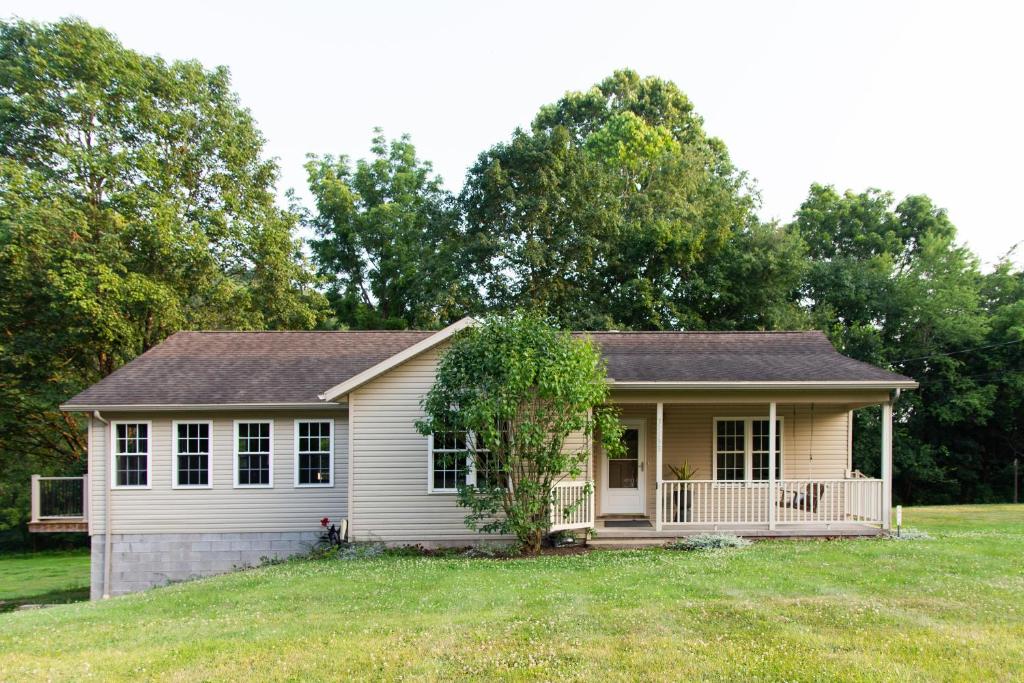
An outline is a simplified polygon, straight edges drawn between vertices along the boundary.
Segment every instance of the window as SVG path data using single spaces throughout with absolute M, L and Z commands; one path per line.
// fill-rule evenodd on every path
M 115 472 L 114 487 L 119 488 L 149 488 L 150 484 L 148 476 L 150 453 L 151 422 L 116 422 L 112 424 L 114 436 L 113 451 L 113 468 Z
M 757 481 L 767 481 L 769 477 L 769 420 L 751 420 L 751 427 L 752 440 L 751 447 L 751 479 Z M 775 475 L 776 479 L 781 479 L 782 467 L 782 421 L 776 420 L 776 450 Z
M 456 492 L 459 486 L 466 484 L 468 472 L 471 464 L 467 446 L 467 432 L 437 432 L 429 437 L 429 451 L 430 477 L 429 488 L 430 492 L 439 492 L 452 493 Z
M 716 425 L 716 452 L 715 456 L 716 468 L 716 479 L 722 481 L 739 481 L 745 479 L 745 446 L 746 422 L 742 420 L 717 420 Z
M 272 487 L 272 423 L 268 421 L 235 421 L 235 487 Z
M 767 481 L 769 477 L 769 423 L 768 419 L 752 418 L 717 418 L 715 422 L 715 479 L 719 481 Z M 781 479 L 783 458 L 782 419 L 776 419 L 776 479 Z
M 483 441 L 482 437 L 474 433 L 471 443 L 475 443 L 475 459 L 470 458 L 467 476 L 467 482 L 471 483 L 479 488 L 493 488 L 502 486 L 505 479 L 502 475 L 497 458 Z
M 173 422 L 174 457 L 173 462 L 172 482 L 174 488 L 211 488 L 211 478 L 210 467 L 211 457 L 210 444 L 211 424 L 208 420 L 201 422 Z
M 333 467 L 333 420 L 296 420 L 295 425 L 296 478 L 295 485 L 301 487 L 328 487 L 333 485 L 332 471 Z

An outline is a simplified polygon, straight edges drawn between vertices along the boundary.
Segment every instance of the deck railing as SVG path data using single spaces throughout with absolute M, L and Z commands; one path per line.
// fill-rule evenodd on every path
M 552 492 L 552 502 L 550 515 L 551 523 L 550 531 L 556 531 L 571 529 L 592 528 L 595 524 L 593 483 L 589 481 L 563 481 L 554 485 Z
M 31 485 L 31 522 L 43 522 L 53 520 L 85 520 L 88 516 L 88 476 L 72 477 L 45 477 L 32 474 Z
M 768 524 L 772 507 L 777 524 L 828 524 L 845 522 L 882 523 L 882 480 L 858 478 L 852 479 L 777 480 L 773 490 L 768 482 L 730 482 L 703 480 L 661 482 L 658 492 L 658 501 L 661 523 L 667 525 L 757 525 Z

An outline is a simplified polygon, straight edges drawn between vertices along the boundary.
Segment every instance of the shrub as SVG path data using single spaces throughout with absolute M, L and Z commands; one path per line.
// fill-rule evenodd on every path
M 711 533 L 705 533 L 679 539 L 668 547 L 674 549 L 704 551 L 709 550 L 747 547 L 751 545 L 751 541 L 731 534 Z

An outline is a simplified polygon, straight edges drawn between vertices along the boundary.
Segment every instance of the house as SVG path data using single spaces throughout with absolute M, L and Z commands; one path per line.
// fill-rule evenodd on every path
M 89 462 L 78 507 L 67 503 L 67 482 L 34 479 L 34 530 L 79 523 L 92 535 L 92 596 L 118 594 L 305 551 L 320 533 L 319 519 L 347 520 L 350 539 L 394 544 L 465 545 L 483 538 L 466 527 L 454 493 L 459 482 L 472 481 L 456 435 L 422 436 L 414 426 L 440 357 L 454 332 L 475 322 L 468 318 L 439 331 L 263 332 L 179 332 L 64 404 L 61 409 L 88 414 Z M 582 479 L 560 482 L 553 493 L 559 501 L 582 503 L 567 518 L 559 504 L 552 513 L 553 529 L 596 528 L 599 543 L 661 542 L 696 531 L 720 529 L 747 535 L 875 535 L 890 524 L 892 404 L 901 390 L 917 387 L 913 380 L 840 355 L 821 332 L 589 332 L 607 362 L 611 394 L 625 425 L 626 457 L 609 460 L 596 444 L 577 442 L 592 452 Z M 882 406 L 880 480 L 852 470 L 853 411 L 869 406 Z M 674 478 L 672 469 L 685 464 L 695 473 L 687 482 Z

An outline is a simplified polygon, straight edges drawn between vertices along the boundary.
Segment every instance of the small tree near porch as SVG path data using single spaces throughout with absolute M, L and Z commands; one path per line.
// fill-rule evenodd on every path
M 583 445 L 599 433 L 610 456 L 620 452 L 621 427 L 616 414 L 608 405 L 609 397 L 604 363 L 597 348 L 588 339 L 576 338 L 531 314 L 488 318 L 483 324 L 459 331 L 440 360 L 435 382 L 422 403 L 427 417 L 416 424 L 423 435 L 443 433 L 465 434 L 466 456 L 476 476 L 459 487 L 459 504 L 467 508 L 466 526 L 482 532 L 515 535 L 526 553 L 537 553 L 549 528 L 553 486 L 562 479 L 579 477 L 590 454 L 587 446 L 569 447 L 569 435 L 584 434 Z

